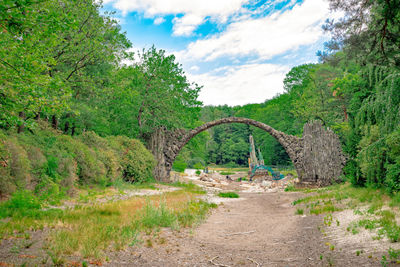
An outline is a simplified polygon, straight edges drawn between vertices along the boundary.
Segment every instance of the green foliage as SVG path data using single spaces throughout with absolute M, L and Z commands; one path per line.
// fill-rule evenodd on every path
M 179 159 L 175 160 L 172 167 L 174 171 L 176 171 L 182 173 L 184 172 L 187 166 L 186 162 L 185 162 L 182 160 L 178 158 Z
M 203 220 L 206 216 L 210 208 L 215 208 L 218 206 L 217 205 L 213 203 L 209 203 L 202 200 L 197 200 L 199 201 L 190 201 L 186 206 L 181 212 L 177 213 L 177 219 L 179 223 L 180 226 L 185 227 L 191 227 L 194 223 L 198 223 Z
M 143 227 L 147 228 L 164 227 L 176 227 L 176 223 L 177 219 L 173 211 L 167 208 L 164 202 L 161 202 L 157 208 L 149 201 L 147 201 L 143 209 L 142 209 L 140 217 L 141 217 L 140 223 Z
M 196 170 L 195 174 L 196 172 L 196 175 L 200 175 L 201 173 L 201 171 L 200 170 Z
M 196 170 L 200 170 L 204 168 L 204 167 L 201 163 L 197 163 L 193 166 Z
M 234 172 L 228 171 L 221 171 L 220 174 L 223 175 L 230 175 L 234 174 Z
M 221 192 L 217 195 L 220 197 L 225 198 L 239 198 L 239 194 L 235 192 Z
M 180 187 L 185 189 L 185 191 L 190 192 L 196 194 L 206 194 L 206 191 L 205 191 L 200 187 L 198 185 L 191 183 L 193 182 L 186 183 L 176 182 L 171 184 L 173 186 Z
M 71 103 L 80 97 L 85 97 L 96 85 L 100 86 L 104 79 L 104 75 L 112 65 L 129 54 L 124 51 L 131 46 L 125 36 L 120 33 L 120 28 L 108 14 L 100 14 L 100 4 L 87 0 L 76 2 L 51 0 L 34 2 L 22 0 L 17 2 L 13 1 L 7 1 L 0 4 L 0 16 L 5 19 L 2 24 L 1 46 L 0 50 L 1 66 L 0 70 L 1 84 L 6 85 L 0 105 L 0 127 L 9 127 L 25 125 L 31 127 L 33 118 L 38 114 L 58 116 L 64 112 L 70 112 Z
M 116 150 L 120 158 L 122 169 L 122 173 L 125 180 L 132 182 L 137 182 L 141 183 L 152 179 L 152 174 L 153 168 L 155 164 L 154 159 L 152 155 L 144 146 L 139 140 L 131 139 L 121 136 L 115 137 L 107 137 L 110 143 L 112 148 Z
M 297 208 L 295 212 L 296 215 L 303 215 L 304 214 L 304 210 L 300 208 Z
M 1 162 L 0 171 L 3 176 L 0 182 L 3 185 L 0 190 L 0 194 L 9 194 L 18 189 L 22 190 L 34 186 L 34 191 L 41 200 L 54 204 L 58 202 L 68 194 L 72 194 L 77 183 L 82 185 L 93 184 L 104 186 L 109 186 L 122 177 L 130 182 L 144 182 L 152 179 L 152 170 L 154 166 L 153 156 L 140 141 L 123 137 L 115 137 L 103 138 L 92 132 L 88 132 L 80 136 L 73 137 L 61 134 L 48 128 L 46 124 L 42 124 L 40 128 L 36 128 L 33 134 L 29 133 L 13 134 L 0 132 L 1 136 L 0 150 Z
M 0 218 L 15 216 L 30 216 L 34 214 L 42 207 L 39 200 L 31 191 L 25 190 L 20 191 L 16 191 L 9 200 L 0 204 Z

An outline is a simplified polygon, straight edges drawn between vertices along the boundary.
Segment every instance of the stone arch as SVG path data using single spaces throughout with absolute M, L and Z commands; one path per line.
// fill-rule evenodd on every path
M 157 164 L 154 171 L 154 175 L 157 180 L 168 181 L 173 162 L 185 144 L 198 134 L 208 129 L 218 125 L 229 123 L 240 123 L 255 126 L 265 131 L 275 138 L 284 148 L 292 161 L 298 174 L 300 182 L 321 185 L 330 184 L 332 180 L 337 179 L 342 173 L 342 169 L 345 163 L 345 158 L 342 152 L 340 142 L 337 136 L 329 129 L 325 129 L 320 122 L 309 123 L 304 126 L 304 133 L 302 138 L 286 134 L 271 127 L 265 124 L 248 118 L 232 117 L 228 117 L 209 122 L 190 130 L 179 129 L 174 131 L 168 131 L 164 128 L 158 129 L 153 135 L 149 143 L 149 147 L 155 157 Z

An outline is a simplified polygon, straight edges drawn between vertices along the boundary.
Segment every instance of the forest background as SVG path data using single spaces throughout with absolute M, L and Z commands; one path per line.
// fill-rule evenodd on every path
M 153 133 L 161 126 L 169 130 L 180 128 L 190 129 L 212 120 L 230 116 L 247 117 L 267 124 L 288 134 L 301 136 L 304 123 L 313 120 L 320 120 L 339 135 L 348 158 L 344 177 L 354 185 L 384 188 L 389 192 L 400 191 L 400 0 L 354 1 L 330 0 L 331 9 L 343 11 L 345 16 L 341 21 L 326 21 L 324 29 L 332 34 L 332 40 L 326 44 L 325 50 L 318 52 L 320 63 L 296 66 L 285 76 L 283 93 L 261 104 L 250 104 L 242 106 L 203 106 L 197 97 L 202 87 L 187 80 L 181 65 L 173 57 L 154 47 L 137 52 L 135 63 L 128 66 L 120 63 L 133 58 L 134 54 L 126 51 L 132 46 L 111 13 L 100 14 L 101 5 L 88 0 L 69 1 L 65 0 L 32 1 L 28 0 L 8 0 L 0 2 L 0 195 L 5 196 L 15 191 L 27 189 L 44 198 L 67 195 L 78 185 L 99 184 L 106 186 L 121 180 L 141 182 L 151 179 L 154 161 L 150 152 L 145 148 Z M 249 148 L 248 138 L 252 133 L 267 165 L 291 165 L 290 159 L 278 142 L 262 131 L 245 125 L 230 124 L 215 127 L 199 135 L 188 143 L 175 161 L 175 169 L 204 165 L 246 166 Z

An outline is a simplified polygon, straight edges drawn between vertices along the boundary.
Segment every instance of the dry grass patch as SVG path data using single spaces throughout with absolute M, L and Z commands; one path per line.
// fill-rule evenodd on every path
M 45 248 L 55 264 L 68 255 L 73 255 L 85 258 L 102 260 L 106 259 L 106 252 L 112 250 L 120 250 L 140 242 L 140 233 L 144 232 L 151 233 L 155 229 L 166 227 L 177 229 L 181 227 L 189 227 L 203 219 L 211 208 L 216 206 L 196 199 L 198 188 L 190 186 L 180 186 L 184 189 L 157 196 L 141 197 L 134 197 L 130 199 L 102 204 L 76 206 L 72 209 L 62 210 L 46 210 L 38 209 L 34 212 L 25 214 L 15 213 L 15 215 L 0 221 L 0 236 L 3 237 L 16 235 L 16 233 L 23 233 L 28 230 L 34 230 L 48 228 L 52 229 L 47 237 Z

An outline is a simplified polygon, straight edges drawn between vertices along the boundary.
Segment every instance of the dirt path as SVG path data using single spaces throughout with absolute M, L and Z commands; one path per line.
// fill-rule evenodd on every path
M 241 198 L 227 202 L 219 207 L 207 220 L 197 228 L 176 233 L 169 230 L 162 230 L 156 238 L 149 236 L 144 245 L 127 250 L 111 256 L 108 266 L 258 266 L 309 266 L 381 266 L 376 260 L 363 257 L 358 257 L 345 251 L 331 251 L 318 227 L 322 220 L 321 216 L 300 216 L 294 214 L 295 208 L 291 205 L 292 201 L 300 197 L 300 193 L 275 192 L 277 193 L 242 193 Z

